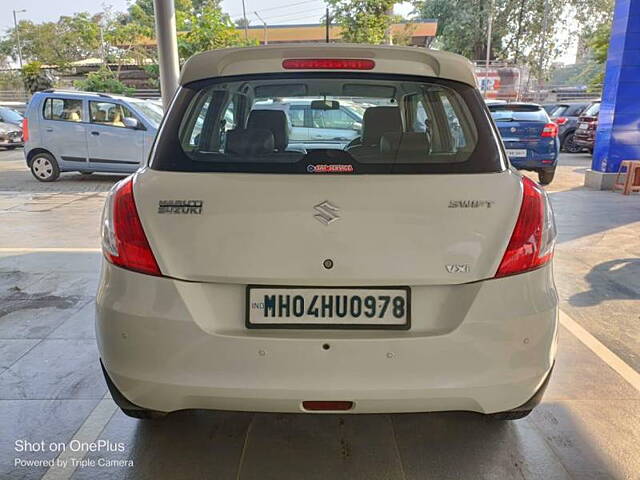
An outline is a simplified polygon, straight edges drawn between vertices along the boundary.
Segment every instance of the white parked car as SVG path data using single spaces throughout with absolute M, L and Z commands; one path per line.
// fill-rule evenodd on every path
M 116 185 L 108 196 L 103 217 L 103 267 L 97 299 L 97 338 L 105 375 L 113 398 L 128 416 L 151 419 L 183 408 L 276 412 L 370 413 L 466 410 L 511 419 L 523 417 L 539 402 L 553 368 L 556 351 L 558 303 L 551 263 L 556 232 L 547 196 L 539 186 L 510 167 L 498 134 L 476 86 L 472 64 L 460 56 L 426 49 L 344 44 L 313 46 L 296 44 L 210 51 L 193 57 L 183 66 L 180 87 L 161 128 L 147 166 Z M 253 109 L 256 103 L 286 97 L 314 98 L 311 109 L 331 112 L 347 101 L 366 106 L 360 137 L 339 148 L 314 144 L 290 146 L 285 112 Z
M 340 101 L 339 108 L 331 109 L 312 109 L 312 103 L 321 99 L 284 99 L 275 101 L 257 102 L 253 109 L 283 110 L 287 115 L 290 126 L 289 144 L 308 144 L 312 143 L 320 145 L 325 144 L 329 148 L 344 148 L 344 145 L 360 135 L 362 126 L 362 119 L 365 109 L 359 105 L 348 101 Z

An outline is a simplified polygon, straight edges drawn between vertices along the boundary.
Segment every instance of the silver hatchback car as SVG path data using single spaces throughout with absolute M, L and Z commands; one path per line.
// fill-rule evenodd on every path
M 119 173 L 133 173 L 146 160 L 163 114 L 162 109 L 151 101 L 99 93 L 48 90 L 34 94 L 28 106 L 23 123 L 24 151 L 27 164 L 36 179 L 43 182 L 55 181 L 61 172 L 78 171 L 82 173 L 102 172 Z

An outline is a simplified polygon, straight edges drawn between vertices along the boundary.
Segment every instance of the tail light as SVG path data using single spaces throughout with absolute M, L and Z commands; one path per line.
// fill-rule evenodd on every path
M 29 132 L 28 119 L 23 117 L 22 122 L 22 131 L 23 141 L 25 141 L 25 142 L 29 140 Z
M 568 120 L 568 118 L 566 117 L 558 117 L 554 119 L 552 119 L 555 124 L 560 125 L 564 125 Z
M 518 218 L 508 246 L 495 276 L 500 277 L 526 272 L 542 266 L 552 259 L 556 235 L 556 228 L 551 207 L 545 192 L 542 188 L 529 178 L 523 176 L 522 180 L 523 190 L 523 198 Z
M 541 135 L 541 137 L 550 137 L 554 138 L 557 137 L 558 133 L 558 125 L 554 123 L 547 123 L 543 129 Z
M 120 267 L 142 273 L 158 276 L 162 275 L 146 237 L 136 209 L 133 192 L 133 177 L 129 177 L 115 185 L 110 193 L 104 208 L 102 224 L 102 241 L 103 253 L 108 261 Z
M 285 69 L 310 69 L 314 70 L 319 69 L 342 70 L 372 70 L 375 66 L 375 61 L 368 59 L 284 59 L 281 66 Z

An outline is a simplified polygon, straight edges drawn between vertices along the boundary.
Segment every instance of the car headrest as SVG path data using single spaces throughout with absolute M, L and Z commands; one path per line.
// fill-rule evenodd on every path
M 279 151 L 283 151 L 287 148 L 289 141 L 289 129 L 286 115 L 284 111 L 280 110 L 251 110 L 248 120 L 247 128 L 256 129 L 267 129 L 272 132 L 274 139 L 275 149 Z
M 362 136 L 362 145 L 377 145 L 385 132 L 402 132 L 402 124 L 399 107 L 389 106 L 379 106 L 366 109 L 363 117 Z
M 235 129 L 227 132 L 226 136 L 225 153 L 240 155 L 263 155 L 273 153 L 274 149 L 274 138 L 272 132 L 267 129 Z
M 428 135 L 424 132 L 401 132 L 399 133 L 387 133 L 382 136 L 380 142 L 380 153 L 387 161 L 391 161 L 395 163 L 427 163 L 431 147 Z

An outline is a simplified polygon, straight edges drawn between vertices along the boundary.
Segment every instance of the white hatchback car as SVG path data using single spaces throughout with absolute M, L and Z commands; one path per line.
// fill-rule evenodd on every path
M 104 259 L 97 301 L 97 337 L 106 379 L 115 402 L 131 417 L 152 418 L 185 408 L 277 412 L 367 413 L 466 410 L 509 419 L 524 417 L 541 399 L 556 357 L 558 303 L 551 263 L 556 232 L 547 194 L 536 184 L 510 168 L 497 131 L 477 89 L 471 62 L 457 55 L 427 49 L 339 44 L 335 45 L 283 45 L 211 51 L 192 57 L 184 66 L 178 92 L 162 124 L 147 166 L 113 187 L 105 207 L 102 232 Z M 366 105 L 360 137 L 342 148 L 289 147 L 285 112 L 253 110 L 253 105 L 283 98 L 315 99 L 311 108 L 329 112 L 345 101 Z

